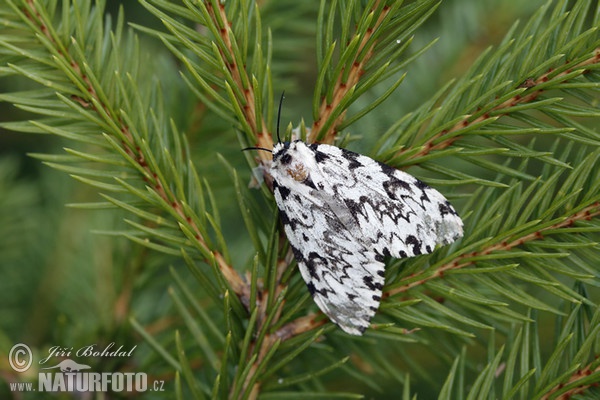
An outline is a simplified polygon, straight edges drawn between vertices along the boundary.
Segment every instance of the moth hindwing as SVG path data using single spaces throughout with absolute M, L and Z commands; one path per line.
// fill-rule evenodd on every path
M 432 252 L 437 245 L 446 245 L 461 237 L 463 232 L 461 219 L 443 195 L 412 176 L 362 155 L 327 144 L 309 144 L 297 141 L 275 144 L 272 152 L 273 158 L 270 169 L 275 198 L 283 225 L 303 277 L 317 305 L 331 320 L 349 334 L 361 335 L 368 326 L 380 303 L 384 281 L 384 256 L 403 258 Z

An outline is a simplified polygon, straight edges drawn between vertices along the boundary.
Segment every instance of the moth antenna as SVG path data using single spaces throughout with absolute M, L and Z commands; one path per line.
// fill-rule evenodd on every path
M 282 104 L 284 99 L 285 91 L 283 91 L 281 95 L 278 109 L 277 122 L 277 130 L 276 128 L 278 143 L 280 143 L 282 142 L 280 136 L 280 122 L 281 116 Z
M 240 151 L 255 150 L 259 150 L 266 151 L 272 153 L 272 150 L 266 148 L 260 147 L 248 147 L 243 149 Z

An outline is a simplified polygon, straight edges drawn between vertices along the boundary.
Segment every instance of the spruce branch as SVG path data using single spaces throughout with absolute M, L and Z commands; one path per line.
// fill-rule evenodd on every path
M 496 326 L 510 344 L 503 394 L 530 393 L 527 385 L 540 382 L 535 391 L 549 397 L 586 391 L 598 376 L 597 364 L 586 359 L 597 331 L 587 331 L 581 352 L 564 369 L 547 365 L 539 380 L 523 355 L 537 343 L 518 346 L 535 316 L 520 314 L 521 305 L 560 315 L 555 299 L 583 308 L 596 305 L 593 298 L 567 284 L 572 280 L 598 285 L 593 264 L 597 253 L 600 176 L 596 170 L 598 133 L 579 122 L 579 117 L 597 118 L 598 61 L 597 16 L 588 18 L 590 2 L 578 2 L 568 14 L 563 1 L 551 12 L 547 4 L 519 34 L 513 29 L 497 50 L 490 49 L 461 80 L 444 88 L 413 114 L 399 119 L 379 141 L 376 158 L 398 166 L 417 165 L 441 178 L 430 182 L 456 189 L 468 230 L 463 242 L 430 255 L 388 263 L 385 299 L 373 326 L 359 342 L 337 334 L 321 313 L 310 313 L 310 296 L 294 268 L 293 256 L 272 206 L 266 214 L 233 166 L 223 161 L 231 175 L 252 251 L 244 278 L 232 268 L 228 240 L 221 230 L 220 201 L 195 167 L 185 138 L 154 99 L 161 95 L 145 93 L 138 84 L 143 79 L 132 65 L 119 57 L 121 45 L 134 53 L 139 43 L 122 30 L 122 15 L 112 33 L 102 31 L 102 1 L 93 12 L 88 3 L 63 2 L 63 13 L 82 26 L 92 26 L 89 32 L 54 23 L 55 2 L 9 0 L 13 12 L 0 14 L 1 22 L 18 34 L 0 35 L 0 44 L 12 63 L 0 73 L 26 76 L 46 88 L 38 93 L 0 94 L 0 99 L 43 117 L 31 123 L 2 124 L 15 130 L 49 133 L 83 145 L 64 156 L 37 155 L 47 164 L 99 189 L 107 203 L 86 204 L 87 208 L 114 206 L 130 214 L 126 221 L 133 230 L 112 232 L 184 261 L 203 290 L 198 293 L 172 268 L 174 288 L 168 291 L 176 312 L 189 335 L 175 333 L 176 356 L 132 318 L 132 325 L 176 372 L 177 390 L 181 393 L 181 375 L 195 397 L 264 398 L 322 396 L 324 374 L 336 368 L 373 390 L 383 390 L 374 377 L 384 376 L 405 385 L 406 399 L 411 375 L 401 373 L 387 352 L 397 350 L 413 372 L 427 377 L 428 369 L 405 353 L 403 343 L 434 345 L 440 359 L 455 360 L 456 345 L 484 339 Z M 182 6 L 165 0 L 140 0 L 141 4 L 162 21 L 168 32 L 133 26 L 157 38 L 187 69 L 182 75 L 203 110 L 237 127 L 240 144 L 271 148 L 273 101 L 271 31 L 263 36 L 266 4 L 243 1 L 184 1 Z M 401 70 L 430 45 L 407 56 L 412 34 L 436 9 L 437 1 L 395 2 L 376 0 L 365 1 L 322 1 L 316 30 L 318 72 L 313 104 L 312 141 L 333 142 L 340 132 L 384 102 L 405 78 Z M 492 338 L 487 347 L 489 362 L 472 385 L 471 397 L 495 397 L 503 357 Z M 365 93 L 388 78 L 394 81 L 375 101 L 347 119 L 348 109 Z M 451 398 L 453 381 L 464 395 L 464 361 L 457 359 L 441 392 Z M 483 167 L 464 172 L 444 162 L 449 157 Z M 575 328 L 568 326 L 556 349 L 557 358 L 568 345 Z M 218 304 L 220 320 L 202 301 L 205 295 Z M 530 286 L 547 290 L 550 300 L 527 293 Z M 535 139 L 543 133 L 559 137 L 553 144 Z M 213 275 L 196 264 L 195 257 L 212 267 Z M 553 90 L 567 94 L 566 98 L 544 97 Z M 518 324 L 525 327 L 516 339 L 511 333 Z M 130 286 L 121 297 L 125 305 L 130 299 Z M 532 138 L 529 142 L 513 139 L 517 134 Z M 257 153 L 263 162 L 271 159 L 267 152 Z M 303 393 L 280 391 L 292 385 Z M 313 363 L 316 350 L 324 364 Z M 206 128 L 209 134 L 221 134 L 223 130 Z M 528 164 L 538 161 L 544 165 L 538 170 Z M 439 332 L 448 333 L 448 341 L 440 340 Z M 409 297 L 389 299 L 403 292 Z M 594 27 L 585 30 L 590 18 Z
M 252 36 L 252 28 L 245 23 L 247 15 L 235 21 L 231 20 L 223 3 L 215 0 L 204 2 L 195 2 L 185 1 L 188 12 L 163 0 L 141 0 L 140 3 L 161 20 L 174 36 L 169 38 L 162 33 L 137 25 L 137 28 L 160 38 L 185 65 L 199 88 L 186 77 L 188 84 L 204 104 L 228 119 L 233 115 L 237 118 L 237 125 L 245 134 L 248 141 L 259 147 L 270 149 L 273 143 L 267 123 L 261 111 L 263 106 L 262 94 L 265 87 L 270 87 L 271 78 L 269 70 L 262 62 L 263 54 L 260 36 L 251 45 L 245 41 Z M 211 35 L 201 36 L 160 9 L 161 7 L 186 17 L 209 31 Z M 254 33 L 260 35 L 260 19 L 257 8 L 246 10 L 251 17 L 254 13 L 256 24 Z M 208 67 L 199 64 L 192 58 L 179 49 L 181 43 L 201 60 L 206 63 Z M 273 102 L 271 89 L 266 93 L 268 105 L 272 106 Z M 268 161 L 268 153 L 260 151 L 257 155 L 264 161 Z M 248 67 L 248 59 L 251 54 L 257 62 Z M 224 79 L 215 79 L 209 77 L 222 75 Z M 219 88 L 224 94 L 214 89 Z
M 488 131 L 482 133 L 479 129 L 490 123 L 495 122 L 501 117 L 509 116 L 513 113 L 522 112 L 526 107 L 518 107 L 535 101 L 543 92 L 558 88 L 565 87 L 565 83 L 589 72 L 590 68 L 600 63 L 600 48 L 596 48 L 590 56 L 582 61 L 568 62 L 556 72 L 553 68 L 536 78 L 528 78 L 509 94 L 511 97 L 497 105 L 498 100 L 480 106 L 476 112 L 466 115 L 451 127 L 443 129 L 439 132 L 429 136 L 423 144 L 416 143 L 409 149 L 404 149 L 395 154 L 393 158 L 400 158 L 404 167 L 415 164 L 432 152 L 444 150 L 475 127 L 476 132 L 487 134 L 493 134 Z M 537 103 L 533 108 L 539 109 L 541 104 Z
M 261 103 L 256 99 L 255 86 L 253 86 L 245 68 L 245 61 L 235 56 L 241 53 L 237 48 L 237 44 L 223 3 L 216 1 L 211 1 L 206 4 L 207 11 L 211 18 L 212 24 L 218 28 L 223 44 L 225 48 L 219 48 L 219 52 L 223 58 L 223 62 L 227 61 L 227 67 L 236 86 L 232 86 L 243 91 L 243 100 L 237 99 L 240 108 L 242 109 L 245 121 L 249 124 L 252 133 L 256 138 L 256 145 L 260 147 L 271 148 L 273 144 L 271 135 L 263 118 L 261 113 L 256 113 L 256 108 Z M 267 157 L 266 153 L 261 155 Z
M 137 132 L 137 128 L 133 129 L 125 110 L 120 108 L 106 92 L 91 63 L 87 61 L 82 46 L 75 37 L 70 37 L 70 45 L 64 42 L 64 36 L 57 32 L 47 11 L 40 3 L 29 0 L 17 3 L 9 0 L 9 4 L 22 23 L 27 23 L 27 30 L 24 34 L 33 35 L 32 40 L 38 40 L 54 63 L 43 62 L 52 69 L 52 74 L 62 73 L 65 82 L 59 88 L 53 81 L 15 66 L 13 69 L 50 88 L 59 89 L 58 96 L 69 108 L 91 121 L 106 132 L 102 135 L 106 141 L 100 146 L 112 148 L 146 182 L 149 193 L 145 194 L 122 180 L 118 180 L 120 185 L 104 184 L 87 178 L 76 176 L 80 180 L 110 191 L 125 189 L 142 199 L 160 207 L 169 213 L 182 232 L 192 241 L 207 263 L 215 263 L 232 289 L 241 297 L 246 296 L 246 286 L 239 275 L 228 263 L 220 252 L 210 247 L 206 240 L 206 232 L 200 228 L 198 217 L 194 215 L 184 199 L 173 191 L 166 179 L 169 173 L 163 170 L 149 146 L 147 137 L 140 136 Z M 57 134 L 56 129 L 49 125 L 37 123 L 38 127 Z M 14 47 L 3 43 L 9 50 L 18 51 Z M 164 249 L 155 244 L 154 249 Z M 96 9 L 101 18 L 101 9 Z M 110 202 L 114 198 L 106 196 Z M 193 169 L 192 165 L 188 164 L 189 169 Z M 70 170 L 76 175 L 76 170 Z M 114 204 L 120 203 L 115 199 Z M 143 240 L 138 242 L 145 245 Z M 38 55 L 34 59 L 41 59 Z
M 567 379 L 567 380 L 556 385 L 539 399 L 544 400 L 554 399 L 561 400 L 567 400 L 578 394 L 582 394 L 592 387 L 597 385 L 598 379 L 600 376 L 600 366 L 597 360 L 580 368 Z
M 376 1 L 369 12 L 368 17 L 361 20 L 356 28 L 357 32 L 349 41 L 347 52 L 341 56 L 342 60 L 347 58 L 346 63 L 342 64 L 335 82 L 330 98 L 323 98 L 317 114 L 312 125 L 312 132 L 318 133 L 316 137 L 325 143 L 333 143 L 336 132 L 335 127 L 344 117 L 346 110 L 335 110 L 343 101 L 345 96 L 352 93 L 361 76 L 364 72 L 365 65 L 373 55 L 373 49 L 376 43 L 374 34 L 380 27 L 390 13 L 391 9 L 384 1 Z M 334 116 L 332 122 L 326 121 Z M 322 123 L 325 129 L 321 129 Z M 362 35 L 358 32 L 363 31 Z
M 433 279 L 437 279 L 442 278 L 447 271 L 455 270 L 474 265 L 480 260 L 493 259 L 496 253 L 506 252 L 531 241 L 544 239 L 545 234 L 560 234 L 562 229 L 572 227 L 577 221 L 589 221 L 595 217 L 600 216 L 600 202 L 596 202 L 587 206 L 581 210 L 564 218 L 559 222 L 554 223 L 548 226 L 538 228 L 534 232 L 526 234 L 522 236 L 512 237 L 508 240 L 502 240 L 499 242 L 486 242 L 484 247 L 481 250 L 459 255 L 451 261 L 444 264 L 438 267 L 433 271 L 424 271 L 412 274 L 400 282 L 408 282 L 385 292 L 383 296 L 384 298 L 408 291 L 410 289 L 426 283 Z
M 549 344 L 552 350 L 550 354 L 545 354 L 540 344 L 549 342 L 548 332 L 539 330 L 531 320 L 523 322 L 514 327 L 505 344 L 497 351 L 492 351 L 489 362 L 480 369 L 474 384 L 467 389 L 462 386 L 461 378 L 469 368 L 465 361 L 466 354 L 464 348 L 454 361 L 439 398 L 443 399 L 466 398 L 473 399 L 493 396 L 508 399 L 520 398 L 527 399 L 567 399 L 576 394 L 582 395 L 582 398 L 594 398 L 595 393 L 593 389 L 597 384 L 600 373 L 597 357 L 590 357 L 590 352 L 599 333 L 598 319 L 600 315 L 594 306 L 570 305 L 566 308 L 564 319 L 557 324 Z M 527 315 L 533 320 L 537 319 L 535 311 L 529 311 Z M 578 329 L 578 335 L 573 334 L 573 328 Z M 490 343 L 494 342 L 493 334 Z
M 343 4 L 334 1 L 326 8 L 326 1 L 322 1 L 319 13 L 318 52 L 319 75 L 314 93 L 313 106 L 313 120 L 310 141 L 325 143 L 333 143 L 350 105 L 355 102 L 364 91 L 392 75 L 407 63 L 392 64 L 407 48 L 410 41 L 398 47 L 436 8 L 439 2 L 431 1 L 424 1 L 402 7 L 403 2 L 392 2 L 376 0 L 370 2 L 361 10 L 357 4 L 352 3 L 353 10 L 345 10 Z M 404 77 L 400 77 L 374 104 L 350 119 L 354 122 L 389 97 L 402 81 Z M 332 35 L 336 12 L 338 8 L 342 18 L 342 39 L 345 43 L 334 42 Z M 332 57 L 338 46 L 340 54 L 336 64 Z M 351 22 L 357 24 L 350 35 Z M 360 15 L 354 22 L 351 16 L 356 14 Z
M 260 391 L 260 384 L 256 382 L 258 378 L 258 373 L 263 372 L 260 379 L 264 380 L 281 368 L 286 365 L 287 359 L 281 360 L 278 364 L 265 371 L 265 357 L 271 352 L 278 347 L 280 343 L 294 337 L 313 330 L 325 324 L 326 320 L 322 318 L 318 321 L 313 314 L 308 316 L 301 317 L 281 327 L 271 334 L 267 333 L 262 341 L 254 344 L 260 346 L 257 350 L 258 356 L 249 371 L 242 386 L 242 393 L 249 390 L 250 385 L 253 385 L 250 392 L 250 398 L 255 398 Z M 312 335 L 312 340 L 306 341 L 303 347 L 296 349 L 295 353 L 298 354 L 306 348 L 325 332 L 321 329 Z M 296 354 L 292 353 L 291 359 Z

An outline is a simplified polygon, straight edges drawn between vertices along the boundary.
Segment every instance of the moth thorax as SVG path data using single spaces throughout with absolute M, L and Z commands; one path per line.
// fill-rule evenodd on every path
M 287 174 L 295 180 L 295 181 L 302 182 L 308 177 L 308 172 L 304 165 L 301 163 L 294 163 L 294 164 L 287 168 L 286 169 Z

